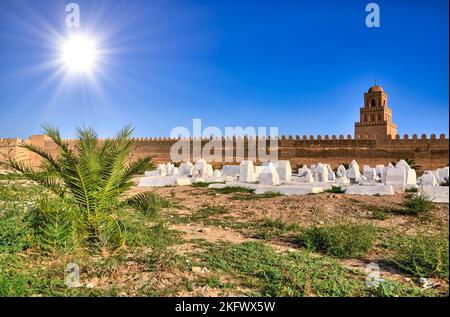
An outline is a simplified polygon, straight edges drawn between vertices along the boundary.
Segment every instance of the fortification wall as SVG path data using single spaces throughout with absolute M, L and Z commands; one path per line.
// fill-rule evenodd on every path
M 292 165 L 301 164 L 311 164 L 319 162 L 330 163 L 333 167 L 341 163 L 348 163 L 355 158 L 360 165 L 368 164 L 373 166 L 377 164 L 386 164 L 391 161 L 408 158 L 415 160 L 416 164 L 422 166 L 422 169 L 431 169 L 449 165 L 449 139 L 443 134 L 438 137 L 433 134 L 429 136 L 422 134 L 419 138 L 415 133 L 412 137 L 405 135 L 401 138 L 398 134 L 395 138 L 388 137 L 380 139 L 353 139 L 351 135 L 345 136 L 328 135 L 322 136 L 283 136 L 272 141 L 278 144 L 278 158 L 290 160 Z M 0 153 L 6 154 L 11 153 L 14 157 L 29 161 L 33 165 L 37 166 L 39 162 L 38 157 L 21 148 L 20 143 L 29 143 L 43 148 L 53 155 L 57 155 L 57 147 L 53 142 L 43 135 L 34 135 L 23 141 L 19 139 L 0 139 Z M 135 159 L 146 156 L 154 156 L 157 163 L 164 163 L 170 161 L 170 149 L 180 139 L 160 138 L 136 138 L 134 148 L 130 159 Z M 243 156 L 237 155 L 241 152 L 247 153 L 249 142 L 256 145 L 256 153 L 258 153 L 258 143 L 254 138 L 215 139 L 217 144 L 221 144 L 222 149 L 221 156 L 223 161 L 226 151 L 232 150 L 235 163 L 247 158 L 247 154 Z M 192 140 L 188 140 L 190 148 L 190 160 L 195 160 Z M 201 145 L 202 150 L 211 139 L 196 139 Z M 271 140 L 267 139 L 260 139 L 266 146 L 266 153 L 269 148 Z M 66 140 L 71 147 L 77 140 Z M 0 162 L 5 160 L 0 154 Z
M 8 158 L 10 156 L 14 158 L 21 157 L 28 157 L 28 156 L 25 150 L 19 147 L 19 146 L 22 142 L 23 141 L 19 138 L 0 138 L 0 163 L 4 163 L 7 162 Z M 5 167 L 1 164 L 0 165 L 0 170 L 4 168 Z

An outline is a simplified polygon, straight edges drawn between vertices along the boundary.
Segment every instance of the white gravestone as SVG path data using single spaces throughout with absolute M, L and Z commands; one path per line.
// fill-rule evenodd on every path
M 254 183 L 256 179 L 255 180 L 254 166 L 252 161 L 244 160 L 240 162 L 240 166 L 239 181 L 241 182 Z
M 302 166 L 302 167 L 298 169 L 298 176 L 301 177 L 305 176 L 306 174 L 309 170 L 307 166 L 305 165 Z
M 383 168 L 384 170 L 384 165 L 380 164 L 378 165 L 376 165 L 375 170 L 376 168 L 376 173 L 377 177 L 381 179 L 382 178 Z
M 359 166 L 355 160 L 353 160 L 350 165 L 348 170 L 346 171 L 346 175 L 349 180 L 352 181 L 356 182 L 359 181 L 361 175 L 360 172 Z
M 227 176 L 235 177 L 235 176 L 239 175 L 240 171 L 240 166 L 236 165 L 224 165 L 222 169 L 222 175 L 226 177 Z
M 415 185 L 416 183 L 416 174 L 415 170 L 411 168 L 405 160 L 400 160 L 396 165 L 396 167 L 403 167 L 405 170 L 405 183 L 408 185 Z
M 291 181 L 292 173 L 290 162 L 287 160 L 281 160 L 276 163 L 278 163 L 276 169 L 280 179 L 280 181 L 285 182 L 289 182 Z
M 334 181 L 336 180 L 336 176 L 330 165 L 331 164 L 326 164 L 328 172 L 328 181 Z
M 263 167 L 261 166 L 254 166 L 254 172 L 256 181 L 257 180 L 259 180 L 259 175 L 261 174 L 262 170 Z
M 376 169 L 374 168 L 372 168 L 368 165 L 364 165 L 363 168 L 363 174 L 369 181 L 373 181 L 375 180 L 377 176 Z
M 179 171 L 179 175 L 184 176 L 191 176 L 193 171 L 193 164 L 189 162 L 184 162 L 180 164 Z
M 346 185 L 350 184 L 350 182 L 346 176 L 345 175 L 338 177 L 336 180 L 337 183 L 341 185 Z
M 269 163 L 263 167 L 262 171 L 260 175 L 259 180 L 260 185 L 270 185 L 272 186 L 281 184 L 280 183 L 279 176 L 273 164 Z
M 438 184 L 438 183 L 433 173 L 429 172 L 424 172 L 426 173 L 422 175 L 421 180 L 421 185 L 424 186 L 437 186 Z
M 445 168 L 440 168 L 436 170 L 436 173 L 439 177 L 439 184 L 443 182 L 447 179 L 449 178 L 449 167 L 443 167 Z
M 327 182 L 328 180 L 328 171 L 327 166 L 321 163 L 318 163 L 314 168 L 312 171 L 313 171 L 314 179 L 317 182 Z
M 166 166 L 165 164 L 158 164 L 157 169 L 157 174 L 160 176 L 165 176 L 167 175 L 167 171 Z
M 208 176 L 208 165 L 204 159 L 200 159 L 194 164 L 194 168 L 192 172 L 192 176 L 197 177 L 203 177 Z
M 341 164 L 342 165 L 339 165 L 337 169 L 337 173 L 339 173 L 339 176 L 346 176 L 346 171 L 345 167 Z
M 391 164 L 393 163 L 389 163 L 386 167 L 383 168 L 381 180 L 382 180 L 382 183 L 386 183 L 386 174 L 388 169 L 394 168 L 395 167 Z
M 406 182 L 406 173 L 405 169 L 401 166 L 397 166 L 399 167 L 388 168 L 386 171 L 386 175 L 385 184 L 388 185 L 392 185 L 393 188 L 395 192 L 402 192 L 405 190 Z

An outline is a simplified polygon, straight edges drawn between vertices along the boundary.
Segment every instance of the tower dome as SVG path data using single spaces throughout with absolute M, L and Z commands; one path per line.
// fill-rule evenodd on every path
M 368 91 L 369 93 L 376 92 L 384 92 L 383 88 L 382 87 L 378 85 L 373 85 L 375 86 L 370 87 Z

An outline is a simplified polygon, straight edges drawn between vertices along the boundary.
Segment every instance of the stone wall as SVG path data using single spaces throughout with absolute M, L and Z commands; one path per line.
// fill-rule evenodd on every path
M 360 165 L 369 164 L 373 166 L 377 164 L 386 164 L 391 161 L 408 158 L 415 160 L 416 164 L 421 165 L 423 169 L 432 169 L 449 165 L 449 139 L 443 134 L 437 137 L 433 134 L 429 137 L 424 134 L 419 137 L 415 135 L 411 136 L 405 135 L 401 138 L 398 134 L 394 139 L 389 137 L 375 140 L 365 139 L 353 139 L 351 135 L 329 136 L 283 136 L 277 139 L 279 159 L 290 160 L 292 165 L 301 164 L 311 164 L 319 162 L 330 163 L 333 167 L 341 163 L 348 163 L 355 158 Z M 5 155 L 9 154 L 16 158 L 28 161 L 35 166 L 39 165 L 39 158 L 20 147 L 21 143 L 29 143 L 43 148 L 53 155 L 57 155 L 57 147 L 53 142 L 43 135 L 33 135 L 28 140 L 12 139 L 0 139 L 0 162 L 5 162 Z M 131 157 L 132 160 L 145 156 L 154 156 L 156 162 L 170 162 L 170 148 L 179 140 L 167 138 L 137 138 Z M 232 142 L 234 159 L 238 162 L 247 157 L 236 157 L 241 147 L 246 152 L 249 142 L 255 142 L 254 138 L 234 138 Z M 217 140 L 222 144 L 222 157 L 231 143 L 222 138 Z M 72 147 L 77 140 L 66 140 Z M 203 147 L 210 139 L 205 139 L 200 141 Z M 265 140 L 267 149 L 269 148 L 270 140 Z M 192 141 L 191 139 L 191 160 L 193 160 Z

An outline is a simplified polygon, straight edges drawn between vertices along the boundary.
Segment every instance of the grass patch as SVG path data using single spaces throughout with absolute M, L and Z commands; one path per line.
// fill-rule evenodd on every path
M 391 216 L 390 213 L 380 210 L 374 210 L 372 213 L 372 217 L 373 219 L 382 221 L 387 219 Z
M 309 295 L 324 296 L 356 296 L 362 293 L 364 284 L 351 277 L 352 273 L 342 267 L 336 262 L 318 258 L 312 258 L 305 252 L 298 252 L 281 255 L 276 254 L 271 247 L 257 242 L 246 242 L 239 245 L 215 245 L 211 247 L 204 253 L 200 255 L 201 260 L 212 269 L 218 269 L 233 276 L 238 276 L 244 287 L 255 289 L 263 296 L 305 296 Z M 325 272 L 326 267 L 326 277 L 318 272 Z
M 240 193 L 244 193 L 253 194 L 255 191 L 256 190 L 248 187 L 238 186 L 234 187 L 234 186 L 232 187 L 216 188 L 212 189 L 218 193 L 225 194 Z
M 449 246 L 448 235 L 441 234 L 431 236 L 419 233 L 412 237 L 397 237 L 389 246 L 395 250 L 394 263 L 403 270 L 418 277 L 448 277 L 449 271 Z
M 404 285 L 395 281 L 382 280 L 377 287 L 372 287 L 369 292 L 369 295 L 375 297 L 396 297 L 400 296 L 405 297 L 412 297 L 433 296 L 439 295 L 434 290 L 430 290 L 425 293 L 420 288 L 413 286 L 414 287 Z
M 341 186 L 332 186 L 331 189 L 330 189 L 325 192 L 332 193 L 341 194 L 345 193 L 345 189 L 340 187 Z
M 33 245 L 34 241 L 33 235 L 29 233 L 29 224 L 26 217 L 26 208 L 16 208 L 9 206 L 10 208 L 3 210 L 0 215 L 0 254 L 5 253 L 14 253 L 23 251 Z
M 192 183 L 192 186 L 195 188 L 204 188 L 208 187 L 211 183 L 207 182 L 196 182 Z
M 300 228 L 297 223 L 288 224 L 281 218 L 272 219 L 267 217 L 265 220 L 264 218 L 253 236 L 255 238 L 261 239 L 268 240 L 281 235 L 291 232 L 299 232 Z
M 230 199 L 233 200 L 254 200 L 272 198 L 282 196 L 284 195 L 280 193 L 273 191 L 269 191 L 261 194 L 252 194 L 254 195 L 246 194 L 236 194 L 231 196 Z
M 311 250 L 325 253 L 325 254 L 343 258 L 361 256 L 373 246 L 375 241 L 377 232 L 375 226 L 369 225 L 341 224 L 343 225 L 320 227 L 313 227 L 302 230 L 299 236 L 299 242 L 304 246 Z
M 402 287 L 389 283 L 389 288 L 385 287 L 374 294 L 374 290 L 367 288 L 365 284 L 365 274 L 358 271 L 346 268 L 333 259 L 322 256 L 311 256 L 307 251 L 303 250 L 281 254 L 277 254 L 272 248 L 259 242 L 246 242 L 238 245 L 224 243 L 214 244 L 206 248 L 205 252 L 198 255 L 201 265 L 205 266 L 214 271 L 218 270 L 221 276 L 227 276 L 240 281 L 242 287 L 256 290 L 256 292 L 245 295 L 262 296 L 357 296 L 415 296 L 422 295 L 421 291 L 417 288 Z M 207 281 L 213 285 L 218 285 L 218 280 Z
M 202 222 L 206 225 L 223 225 L 225 224 L 224 220 L 217 218 L 220 216 L 228 214 L 230 211 L 226 208 L 222 206 L 214 206 L 206 205 L 190 216 L 184 216 L 184 220 L 190 222 L 199 223 L 197 222 Z
M 416 215 L 430 211 L 433 207 L 433 203 L 427 195 L 423 193 L 413 193 L 405 196 L 405 197 L 402 204 L 406 208 L 408 212 L 414 215 Z
M 11 172 L 13 173 L 1 174 L 0 175 L 0 180 L 25 180 L 26 178 L 23 174 L 19 173 L 15 173 Z
M 207 205 L 199 210 L 200 213 L 206 216 L 213 215 L 221 215 L 229 213 L 229 210 L 227 209 L 223 206 L 211 206 Z

